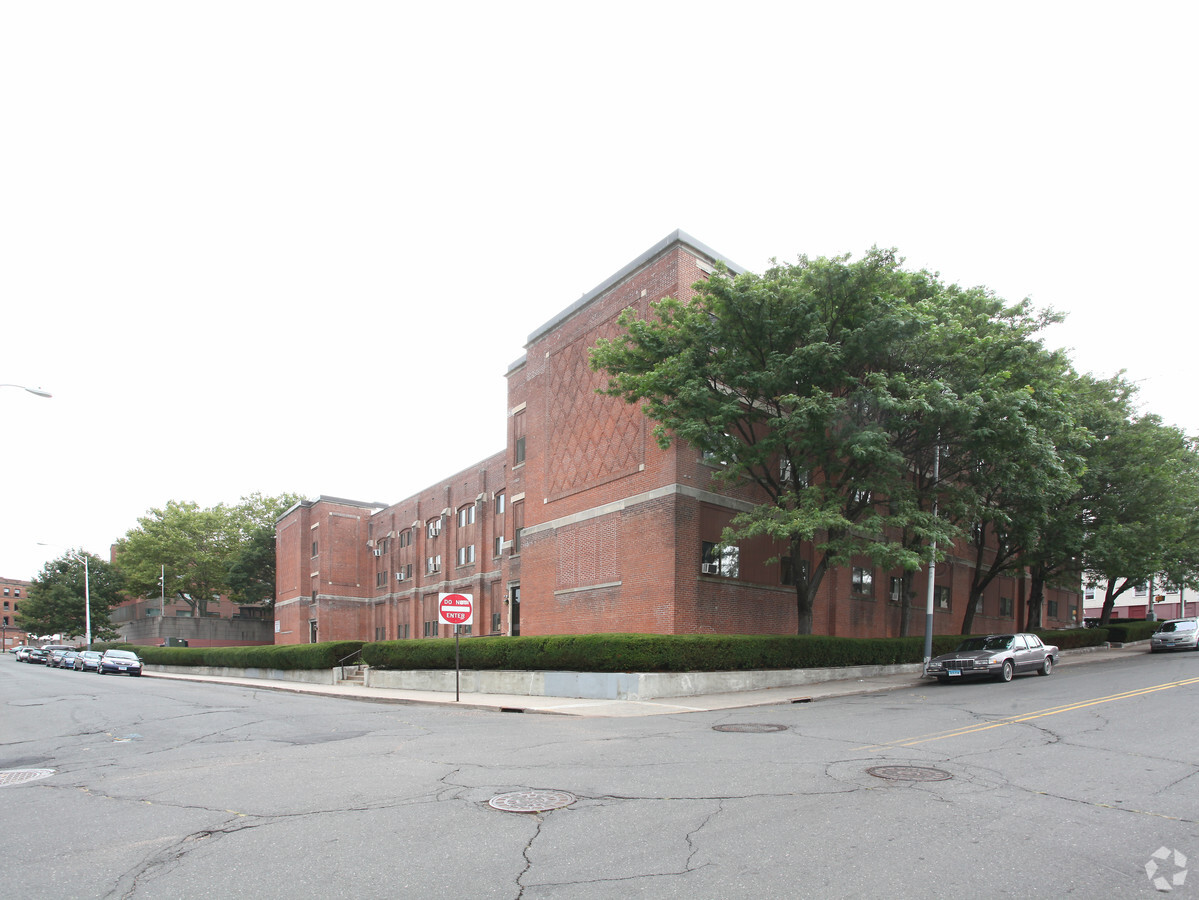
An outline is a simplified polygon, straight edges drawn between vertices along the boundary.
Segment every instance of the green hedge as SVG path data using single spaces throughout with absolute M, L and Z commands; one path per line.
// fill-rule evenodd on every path
M 1133 621 L 1117 622 L 1113 621 L 1102 628 L 1108 633 L 1108 640 L 1114 643 L 1129 643 L 1148 639 L 1159 629 L 1161 621 Z
M 616 633 L 606 634 L 521 637 L 476 637 L 460 641 L 461 668 L 480 670 L 502 669 L 605 672 L 674 672 L 806 668 L 917 663 L 923 659 L 923 637 L 868 639 L 821 636 L 771 635 L 657 635 Z M 363 646 L 363 659 L 369 666 L 386 669 L 449 669 L 455 666 L 455 640 L 441 639 L 376 642 Z M 934 637 L 934 655 L 951 650 L 961 641 L 960 635 Z
M 1051 631 L 1038 631 L 1038 635 L 1044 643 L 1058 646 L 1062 650 L 1096 646 L 1102 646 L 1111 639 L 1106 628 L 1076 628 Z
M 146 664 L 166 666 L 252 668 L 287 670 L 313 670 L 332 669 L 348 657 L 356 657 L 365 643 L 361 641 L 340 641 L 312 644 L 243 646 L 239 647 L 152 647 L 128 645 L 111 645 L 135 651 Z
M 677 672 L 839 667 L 920 663 L 923 658 L 923 635 L 904 638 L 853 638 L 810 635 L 663 635 L 618 633 L 606 634 L 508 637 L 470 637 L 460 641 L 461 665 L 464 669 L 611 672 Z M 134 650 L 147 664 L 165 666 L 194 666 L 296 670 L 317 670 L 360 661 L 382 670 L 449 669 L 455 668 L 455 641 L 451 638 L 374 642 L 349 641 L 290 645 L 198 648 L 109 645 Z M 1038 632 L 1044 642 L 1067 649 L 1146 639 L 1158 623 L 1134 622 L 1106 627 Z M 964 639 L 959 635 L 940 635 L 933 638 L 933 655 L 949 652 Z

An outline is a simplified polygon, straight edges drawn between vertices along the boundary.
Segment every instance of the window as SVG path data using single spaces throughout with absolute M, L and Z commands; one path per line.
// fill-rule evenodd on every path
M 1145 584 L 1139 584 L 1134 589 L 1134 595 L 1138 597 L 1144 597 L 1148 595 L 1148 586 Z
M 376 573 L 376 587 L 386 586 L 388 583 L 388 572 L 384 570 Z
M 7 610 L 10 608 L 10 604 L 8 600 L 3 601 L 3 609 Z
M 458 520 L 459 527 L 465 527 L 474 524 L 475 520 L 475 507 L 473 504 L 459 509 Z
M 475 546 L 472 544 L 458 549 L 458 565 L 461 566 L 474 563 L 475 559 Z
M 852 574 L 852 593 L 857 596 L 868 597 L 873 597 L 873 570 L 861 567 L 853 567 Z
M 495 503 L 495 512 L 497 516 L 501 516 L 504 514 L 506 507 L 506 496 L 503 492 L 496 494 Z
M 439 637 L 439 621 L 435 620 L 430 621 L 426 620 L 424 623 L 424 637 Z
M 412 534 L 411 530 L 404 530 L 399 535 L 399 547 L 401 548 L 412 545 Z
M 499 558 L 502 554 L 502 548 L 504 540 L 503 535 L 499 535 L 494 540 L 494 551 L 493 553 L 494 557 Z
M 1084 600 L 1094 601 L 1096 597 L 1096 587 L 1093 585 L 1087 585 L 1084 590 Z
M 951 591 L 949 586 L 935 586 L 934 591 L 934 604 L 936 608 L 946 610 L 951 609 Z
M 501 613 L 493 613 L 491 617 L 491 633 L 499 633 L 501 629 Z
M 473 626 L 470 624 L 465 624 L 457 626 L 457 634 L 463 634 L 468 635 L 472 633 Z
M 1012 617 L 1014 613 L 1014 606 L 1012 598 L 1008 597 L 1000 597 L 1000 617 Z
M 902 603 L 903 596 L 903 577 L 892 576 L 889 580 L 888 598 L 891 603 Z
M 1055 619 L 1059 617 L 1059 608 L 1058 601 L 1054 600 L 1050 600 L 1048 603 L 1048 616 Z
M 855 504 L 866 506 L 871 504 L 872 500 L 872 495 L 870 489 L 859 489 L 851 492 L 851 498 Z
M 318 556 L 318 542 L 314 539 L 311 546 L 311 556 L 314 557 Z
M 406 639 L 410 637 L 410 627 L 409 623 L 402 623 L 397 628 L 397 639 Z
M 525 413 L 522 411 L 514 415 L 513 420 L 514 465 L 519 466 L 525 462 L 526 454 Z
M 975 615 L 984 615 L 984 598 L 980 596 L 977 599 L 975 603 Z
M 524 504 L 522 500 L 513 504 L 514 532 L 514 538 L 511 553 L 515 555 L 520 553 L 522 541 L 522 534 L 524 526 Z
M 732 545 L 722 547 L 714 542 L 703 542 L 701 556 L 701 574 L 717 575 L 722 577 L 739 578 L 739 547 Z
M 434 538 L 440 535 L 441 531 L 441 517 L 430 520 L 427 524 L 427 537 Z

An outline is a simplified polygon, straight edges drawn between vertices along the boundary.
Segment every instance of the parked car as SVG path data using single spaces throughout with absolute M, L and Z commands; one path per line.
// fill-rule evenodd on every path
M 142 663 L 134 652 L 122 650 L 111 649 L 103 652 L 98 664 L 97 672 L 102 675 L 112 673 L 125 673 L 139 677 L 142 673 Z
M 62 658 L 63 654 L 69 652 L 70 648 L 60 647 L 47 647 L 43 649 L 47 652 L 46 663 L 48 667 L 54 668 L 59 666 Z
M 55 668 L 74 669 L 74 659 L 78 656 L 78 652 L 74 650 L 65 650 L 57 653 L 54 664 Z
M 1157 652 L 1176 649 L 1199 650 L 1199 618 L 1185 618 L 1165 621 L 1151 637 L 1150 652 Z
M 938 679 L 941 683 L 973 677 L 991 677 L 1009 683 L 1015 675 L 1035 671 L 1041 675 L 1049 676 L 1060 655 L 1058 646 L 1044 644 L 1037 635 L 1028 633 L 999 634 L 967 638 L 951 653 L 939 655 L 930 661 L 925 674 Z
M 61 655 L 65 651 L 74 649 L 70 645 L 54 644 L 46 644 L 41 649 L 45 652 L 46 656 L 44 661 L 47 666 L 52 667 L 57 666 L 57 657 Z
M 81 671 L 97 671 L 102 653 L 99 651 L 86 650 L 79 653 L 74 660 L 74 669 Z
M 31 664 L 45 664 L 47 660 L 47 654 L 45 650 L 41 648 L 30 648 L 25 661 Z
M 17 662 L 24 662 L 28 661 L 29 652 L 32 648 L 26 645 L 20 645 L 15 652 Z

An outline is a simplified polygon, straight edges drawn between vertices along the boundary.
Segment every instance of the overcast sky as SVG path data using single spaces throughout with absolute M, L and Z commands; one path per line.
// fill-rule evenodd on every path
M 102 555 L 149 510 L 173 499 L 213 506 L 260 490 L 394 503 L 504 447 L 506 372 L 533 330 L 678 227 L 754 272 L 770 261 L 896 246 L 911 267 L 1069 313 L 1048 342 L 1070 348 L 1077 368 L 1104 376 L 1125 368 L 1149 411 L 1199 434 L 1199 411 L 1193 398 L 1195 329 L 1197 7 L 1191 3 L 770 3 L 630 3 L 154 2 L 7 3 L 0 14 L 4 138 L 0 142 L 0 382 L 44 388 L 54 399 L 0 389 L 0 576 L 30 579 L 66 545 Z

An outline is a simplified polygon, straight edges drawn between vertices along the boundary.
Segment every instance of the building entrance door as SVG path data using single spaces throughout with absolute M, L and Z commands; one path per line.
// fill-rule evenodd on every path
M 520 636 L 520 586 L 517 584 L 510 587 L 510 636 Z

